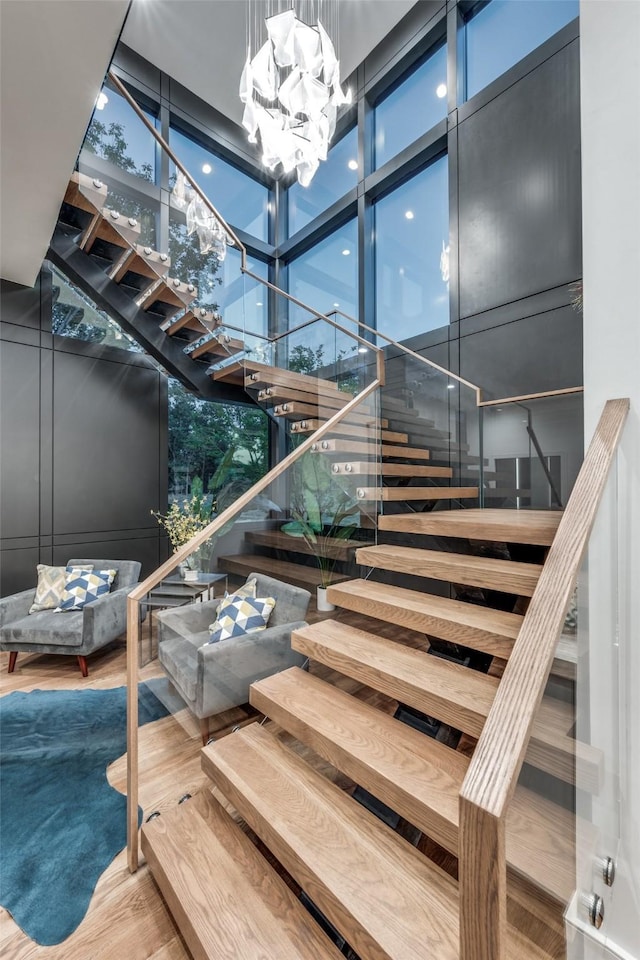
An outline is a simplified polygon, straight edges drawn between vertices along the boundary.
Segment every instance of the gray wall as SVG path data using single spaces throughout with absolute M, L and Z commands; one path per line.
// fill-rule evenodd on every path
M 143 355 L 51 335 L 50 276 L 45 269 L 33 289 L 1 281 L 0 368 L 0 596 L 35 585 L 37 562 L 62 564 L 71 556 L 95 556 L 141 560 L 145 572 L 150 573 L 167 554 L 159 528 L 149 511 L 166 505 L 167 459 L 167 403 L 166 380 Z

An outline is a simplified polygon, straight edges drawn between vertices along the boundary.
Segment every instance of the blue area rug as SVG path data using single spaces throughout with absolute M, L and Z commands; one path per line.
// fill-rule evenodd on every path
M 108 785 L 106 767 L 126 752 L 126 687 L 103 690 L 13 692 L 0 699 L 0 846 L 2 861 L 0 873 L 0 901 L 27 935 L 41 945 L 55 945 L 69 936 L 82 921 L 100 875 L 126 843 L 126 797 Z M 145 684 L 140 684 L 140 726 L 166 715 L 168 711 Z

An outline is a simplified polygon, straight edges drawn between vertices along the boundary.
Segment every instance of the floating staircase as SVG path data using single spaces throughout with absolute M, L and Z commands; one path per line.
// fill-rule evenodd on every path
M 291 924 L 297 924 L 300 902 L 309 902 L 336 944 L 348 944 L 341 954 L 366 960 L 458 959 L 460 955 L 456 860 L 459 850 L 459 796 L 474 745 L 483 727 L 561 515 L 556 512 L 460 509 L 380 517 L 380 529 L 405 538 L 403 547 L 343 543 L 335 551 L 355 550 L 358 563 L 373 570 L 371 578 L 338 582 L 327 591 L 338 608 L 337 616 L 294 631 L 291 645 L 310 659 L 309 673 L 295 667 L 253 684 L 250 703 L 268 719 L 266 725 L 253 724 L 203 749 L 202 764 L 218 797 L 224 797 L 229 811 L 224 811 L 208 793 L 171 813 L 171 821 L 156 820 L 143 828 L 143 851 L 195 957 L 289 957 L 289 925 L 283 920 L 281 880 L 302 897 L 291 910 Z M 562 912 L 574 888 L 574 812 L 540 794 L 530 782 L 516 789 L 507 820 L 508 928 L 505 957 L 521 960 L 565 957 Z M 574 783 L 577 769 L 596 791 L 602 774 L 602 756 L 572 738 L 573 706 L 550 684 L 534 725 L 524 766 L 560 783 Z M 285 925 L 282 950 L 256 944 L 252 915 L 229 923 L 233 944 L 220 944 L 226 913 L 218 926 L 211 904 L 243 903 L 250 915 L 257 897 L 256 917 L 267 913 Z M 411 589 L 415 577 L 442 584 L 474 585 L 486 597 L 510 597 L 510 610 Z M 218 844 L 251 846 L 250 836 L 267 858 L 255 869 L 256 848 L 242 855 L 240 869 L 219 869 Z M 400 705 L 457 734 L 445 740 L 425 734 L 394 717 Z M 396 813 L 411 831 L 394 830 L 355 798 L 363 792 Z M 456 552 L 462 543 L 499 545 L 501 559 Z M 248 542 L 277 549 L 286 535 L 275 531 L 254 531 Z M 373 580 L 375 574 L 389 570 L 409 574 L 402 587 Z M 478 651 L 495 669 L 473 669 L 464 653 Z M 536 562 L 505 559 L 510 547 L 532 551 Z M 317 957 L 331 956 L 330 936 L 324 935 Z M 306 935 L 301 935 L 295 956 L 306 957 Z M 421 544 L 436 541 L 442 549 L 425 549 Z M 245 872 L 243 862 L 251 854 L 252 869 Z

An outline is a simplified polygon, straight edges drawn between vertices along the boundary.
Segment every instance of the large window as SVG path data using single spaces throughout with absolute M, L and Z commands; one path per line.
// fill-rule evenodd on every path
M 322 162 L 310 185 L 306 188 L 295 182 L 287 192 L 288 201 L 289 235 L 293 235 L 326 210 L 357 184 L 358 178 L 358 155 L 357 130 L 354 128 L 332 147 L 325 162 Z
M 447 115 L 447 74 L 446 47 L 442 46 L 434 52 L 387 96 L 376 105 L 375 112 L 375 155 L 376 167 L 380 167 L 414 141 Z
M 465 83 L 461 92 L 463 101 L 473 96 L 579 15 L 579 0 L 493 0 L 466 23 L 462 39 L 466 48 L 465 67 Z
M 109 86 L 105 85 L 98 99 L 96 108 L 83 145 L 84 149 L 112 163 L 119 168 L 145 180 L 155 182 L 156 162 L 156 145 L 153 136 L 136 115 L 133 109 L 124 98 Z M 157 119 L 145 109 L 145 114 L 152 124 L 157 125 Z
M 269 189 L 264 185 L 223 160 L 175 128 L 170 129 L 170 143 L 178 157 L 216 208 L 230 224 L 265 242 L 268 238 Z M 170 173 L 173 181 L 176 168 L 171 165 Z
M 68 278 L 54 267 L 50 266 L 52 278 L 52 305 L 51 332 L 56 335 L 139 353 L 144 352 L 139 344 L 124 332 L 118 324 L 95 304 L 88 296 L 68 280 Z
M 376 309 L 377 327 L 393 339 L 400 341 L 429 330 L 445 326 L 449 323 L 448 265 L 448 181 L 447 160 L 444 156 L 377 203 L 375 209 Z
M 337 308 L 353 317 L 357 314 L 358 269 L 357 226 L 355 218 L 347 223 L 289 264 L 289 292 L 316 310 L 325 313 Z M 309 315 L 293 306 L 293 313 L 290 317 L 290 327 L 307 319 Z

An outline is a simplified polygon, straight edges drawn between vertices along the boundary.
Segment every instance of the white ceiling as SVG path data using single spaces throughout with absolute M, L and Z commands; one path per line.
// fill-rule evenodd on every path
M 258 0 L 134 0 L 122 37 L 125 43 L 197 95 L 237 123 L 241 123 L 242 109 L 238 95 L 239 81 L 247 50 L 247 17 L 262 5 L 266 10 L 267 2 Z M 338 34 L 334 39 L 341 62 L 341 76 L 345 79 L 414 5 L 417 0 L 338 0 Z M 276 9 L 275 0 L 271 0 L 272 9 Z
M 32 286 L 48 247 L 64 192 L 126 15 L 129 0 L 0 0 L 0 133 L 2 148 L 0 163 L 0 277 Z M 265 0 L 133 0 L 121 39 L 130 47 L 239 124 L 241 116 L 238 86 L 246 49 L 248 8 L 254 10 Z M 339 0 L 339 24 L 336 43 L 345 79 L 414 4 L 417 0 Z

